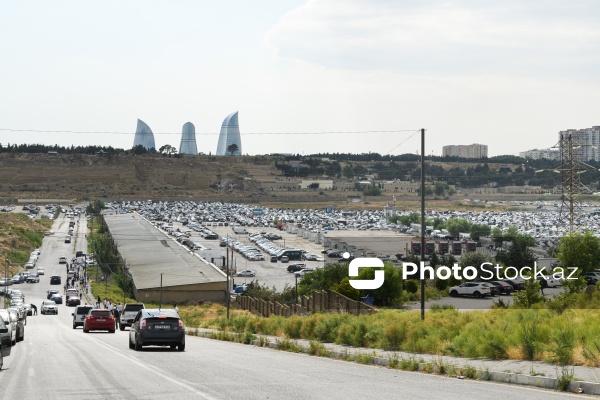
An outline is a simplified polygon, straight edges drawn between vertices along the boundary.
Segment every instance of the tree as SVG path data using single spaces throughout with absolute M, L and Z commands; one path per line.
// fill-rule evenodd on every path
M 232 157 L 236 151 L 237 152 L 239 149 L 238 145 L 234 143 L 233 143 L 227 147 L 227 151 L 229 152 Z
M 485 224 L 474 224 L 471 226 L 470 233 L 471 239 L 478 241 L 482 236 L 489 236 L 491 232 L 491 229 L 489 225 Z
M 353 166 L 350 164 L 348 164 L 344 166 L 342 170 L 343 176 L 347 178 L 352 178 L 354 177 L 354 173 Z
M 460 232 L 465 233 L 470 232 L 471 223 L 467 219 L 461 218 L 449 218 L 446 224 L 448 232 L 454 237 L 458 237 Z
M 164 145 L 159 148 L 159 153 L 170 157 L 172 155 L 177 154 L 177 149 L 174 147 L 168 144 Z
M 319 183 L 315 182 L 314 182 L 310 184 L 309 183 L 308 188 L 313 189 L 318 189 L 319 187 Z
M 579 273 L 591 272 L 597 267 L 600 256 L 600 238 L 595 237 L 593 233 L 588 231 L 584 234 L 576 233 L 564 236 L 560 239 L 557 250 L 558 254 L 557 258 L 560 260 L 564 268 L 577 268 Z
M 528 235 L 518 233 L 517 235 L 512 237 L 512 243 L 507 252 L 498 252 L 495 260 L 507 266 L 511 266 L 518 269 L 526 266 L 529 267 L 533 267 L 537 258 L 533 253 L 529 247 L 533 246 L 535 243 L 535 239 Z

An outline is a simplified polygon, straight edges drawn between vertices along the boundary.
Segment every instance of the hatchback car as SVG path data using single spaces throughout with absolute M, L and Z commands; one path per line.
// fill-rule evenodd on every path
M 178 313 L 173 309 L 142 309 L 136 316 L 129 332 L 129 348 L 137 350 L 141 350 L 143 346 L 169 346 L 173 349 L 177 348 L 180 352 L 185 350 L 185 327 Z
M 114 317 L 110 311 L 105 309 L 91 309 L 84 320 L 83 325 L 83 331 L 87 333 L 92 330 L 107 330 L 111 333 L 114 333 L 116 326 Z

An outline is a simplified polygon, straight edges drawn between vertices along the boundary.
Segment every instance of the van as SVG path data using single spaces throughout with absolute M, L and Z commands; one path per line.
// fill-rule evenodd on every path
M 73 314 L 72 312 L 73 320 L 73 329 L 76 329 L 77 326 L 83 326 L 85 318 L 90 310 L 94 308 L 90 305 L 80 305 L 75 307 Z
M 132 327 L 131 326 L 136 316 L 139 311 L 145 308 L 145 305 L 142 303 L 126 303 L 124 306 L 120 316 L 119 327 L 122 332 L 126 326 Z

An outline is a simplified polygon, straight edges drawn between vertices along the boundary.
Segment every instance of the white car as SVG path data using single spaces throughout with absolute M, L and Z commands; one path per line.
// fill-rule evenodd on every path
M 244 270 L 237 273 L 236 276 L 241 277 L 253 277 L 255 276 L 255 272 L 251 270 Z
M 40 311 L 41 314 L 58 314 L 58 308 L 55 302 L 51 300 L 46 300 L 42 302 L 42 303 Z
M 67 258 L 63 256 L 61 257 L 59 257 L 59 264 L 66 264 L 67 262 Z
M 314 272 L 314 270 L 309 268 L 306 268 L 299 271 L 295 272 L 295 275 L 299 276 L 303 276 L 302 277 L 307 274 Z
M 37 270 L 37 275 L 45 275 L 45 269 L 41 267 L 38 267 Z
M 487 295 L 491 295 L 490 287 L 484 286 L 482 282 L 466 282 L 458 286 L 450 287 L 449 292 L 450 296 L 455 297 L 462 295 L 467 295 L 472 296 L 478 298 L 484 297 Z

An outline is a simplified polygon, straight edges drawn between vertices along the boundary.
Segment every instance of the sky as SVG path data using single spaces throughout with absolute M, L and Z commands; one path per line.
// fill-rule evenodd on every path
M 195 124 L 198 152 L 215 154 L 220 126 L 227 115 L 238 110 L 243 153 L 247 154 L 290 153 L 306 154 L 336 152 L 396 154 L 417 153 L 420 148 L 419 128 L 426 129 L 426 154 L 441 155 L 443 145 L 480 143 L 488 145 L 490 157 L 556 145 L 560 130 L 585 128 L 600 125 L 600 3 L 596 0 L 472 0 L 341 0 L 123 1 L 0 1 L 0 144 L 95 145 L 131 149 L 138 117 L 153 129 L 157 148 L 167 144 L 178 148 L 184 122 Z

